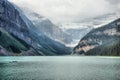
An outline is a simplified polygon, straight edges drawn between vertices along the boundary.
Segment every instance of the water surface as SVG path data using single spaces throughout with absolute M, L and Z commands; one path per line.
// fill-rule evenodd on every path
M 120 58 L 118 57 L 74 57 L 66 56 L 64 57 L 0 57 L 0 80 L 120 80 Z

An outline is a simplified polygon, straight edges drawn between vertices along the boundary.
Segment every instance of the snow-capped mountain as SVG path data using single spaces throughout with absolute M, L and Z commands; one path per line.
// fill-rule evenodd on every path
M 66 46 L 73 47 L 78 43 L 80 39 L 84 37 L 87 33 L 91 31 L 92 29 L 100 27 L 109 23 L 112 21 L 113 21 L 119 17 L 119 13 L 113 13 L 107 14 L 100 16 L 92 18 L 87 18 L 79 22 L 70 23 L 66 23 L 54 24 L 48 19 L 35 12 L 31 12 L 29 9 L 24 7 L 24 9 L 23 10 L 27 17 L 32 21 L 34 25 L 38 28 L 46 35 L 52 39 L 60 42 L 65 44 Z
M 58 24 L 60 28 L 64 30 L 66 32 L 71 35 L 72 39 L 72 42 L 68 45 L 72 45 L 73 48 L 76 44 L 77 46 L 77 44 L 81 38 L 82 38 L 89 32 L 93 29 L 100 27 L 109 23 L 113 21 L 119 17 L 119 14 L 117 13 L 110 13 L 112 14 L 107 14 L 100 16 L 92 18 L 81 20 L 83 21 L 72 23 L 68 23 Z
M 93 7 L 91 8 L 95 8 L 95 9 L 91 15 L 92 10 L 91 13 L 88 5 L 84 6 L 81 5 L 84 9 L 80 10 L 81 8 L 75 7 L 77 9 L 75 10 L 73 9 L 73 11 L 79 10 L 81 13 L 71 12 L 72 10 L 71 8 L 73 7 L 72 5 L 69 5 L 67 10 L 66 7 L 65 6 L 66 12 L 68 9 L 68 12 L 65 13 L 61 7 L 59 10 L 59 7 L 53 4 L 54 1 L 49 3 L 49 1 L 45 1 L 45 3 L 44 2 L 44 0 L 39 3 L 41 4 L 38 4 L 39 0 L 37 0 L 35 3 L 33 0 L 33 3 L 28 1 L 15 1 L 9 0 L 11 1 L 18 5 L 22 10 L 27 17 L 28 18 L 32 21 L 34 25 L 39 28 L 42 32 L 50 38 L 57 41 L 61 42 L 67 45 L 76 45 L 76 43 L 92 29 L 95 28 L 100 27 L 116 19 L 117 17 L 117 13 L 114 13 L 114 10 L 111 5 L 104 5 L 104 7 L 99 10 L 92 6 L 96 6 L 101 7 L 103 6 L 97 6 L 101 4 L 99 3 L 97 0 L 98 5 L 95 4 L 95 5 L 89 1 L 85 1 L 84 5 L 85 4 L 89 4 Z M 78 3 L 77 5 L 82 3 L 78 0 Z M 74 7 L 75 6 L 77 2 L 75 0 Z M 84 11 L 85 10 L 86 13 L 82 14 L 82 12 L 81 11 L 85 12 Z M 62 11 L 64 13 L 60 14 L 59 11 L 61 12 Z M 43 4 L 47 4 L 46 3 L 49 5 L 43 5 Z M 50 6 L 48 6 L 51 4 L 52 2 L 52 5 Z M 55 14 L 50 14 L 52 13 L 57 13 Z M 76 33 L 78 33 L 77 37 L 76 34 Z M 65 1 L 61 1 L 59 2 L 63 2 Z M 70 10 L 70 12 L 69 13 L 69 8 Z M 47 19 L 48 17 L 50 19 Z M 65 2 L 67 3 L 66 0 Z M 61 6 L 63 5 L 58 5 Z M 61 15 L 56 15 L 59 14 Z M 98 14 L 100 15 L 95 15 Z M 78 38 L 80 39 L 75 39 Z M 104 3 L 100 3 L 102 4 Z M 94 12 L 95 10 L 95 14 Z M 90 15 L 89 13 L 90 11 Z M 45 18 L 46 16 L 47 18 Z M 84 28 L 84 32 L 83 30 Z M 108 9 L 109 8 L 111 9 Z M 96 17 L 97 16 L 99 17 Z
M 17 53 L 19 56 L 22 51 L 26 53 L 22 54 L 23 56 L 24 54 L 25 56 L 28 51 L 28 54 L 27 55 L 57 55 L 65 55 L 70 53 L 70 48 L 69 48 L 62 44 L 58 42 L 51 39 L 45 35 L 40 30 L 36 28 L 32 22 L 26 17 L 16 5 L 12 4 L 6 0 L 0 0 L 0 28 L 1 28 L 5 31 L 2 33 L 6 33 L 6 32 L 9 34 L 5 34 L 10 36 L 7 37 L 7 36 L 4 38 L 7 38 L 8 38 L 8 45 L 6 42 L 6 39 L 2 41 L 4 42 L 0 44 L 0 46 L 1 46 L 6 49 L 8 49 L 8 52 L 15 52 L 14 51 L 15 49 L 20 50 L 20 51 L 21 52 L 19 53 Z M 30 48 L 26 49 L 28 50 L 26 51 L 22 49 L 27 45 Z M 8 56 L 9 55 L 16 54 L 16 53 L 11 53 L 13 54 L 9 53 L 11 54 L 8 53 Z M 9 37 L 13 38 L 9 42 L 9 38 L 8 37 Z M 18 47 L 18 45 L 19 44 L 20 46 L 21 44 L 22 48 Z M 19 43 L 17 44 L 14 43 L 14 42 L 16 39 L 16 43 Z M 13 43 L 15 44 L 13 46 L 12 42 Z M 4 43 L 6 43 L 6 44 L 5 46 Z M 1 52 L 0 54 L 2 54 Z M 12 48 L 11 46 L 12 45 Z

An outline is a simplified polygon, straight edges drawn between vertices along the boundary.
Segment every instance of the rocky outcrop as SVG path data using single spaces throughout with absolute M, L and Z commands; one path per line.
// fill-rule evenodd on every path
M 38 52 L 33 54 L 37 55 L 66 55 L 70 53 L 70 48 L 68 48 L 62 44 L 53 40 L 49 38 L 45 35 L 33 25 L 31 21 L 27 18 L 26 17 L 21 11 L 20 13 L 20 10 L 14 6 L 9 2 L 6 0 L 0 0 L 0 28 L 4 29 L 7 32 L 11 35 L 16 39 L 25 43 L 28 45 L 34 50 Z M 31 51 L 33 52 L 35 51 Z
M 95 29 L 90 32 L 84 37 L 80 40 L 79 44 L 75 47 L 73 52 L 74 54 L 78 54 L 93 55 L 117 55 L 115 54 L 119 55 L 120 53 L 118 53 L 118 51 L 120 48 L 119 46 L 118 48 L 118 45 L 120 42 L 119 43 L 120 37 L 120 28 L 119 30 L 120 26 L 120 19 L 119 19 L 115 20 L 115 21 L 108 24 L 102 27 Z

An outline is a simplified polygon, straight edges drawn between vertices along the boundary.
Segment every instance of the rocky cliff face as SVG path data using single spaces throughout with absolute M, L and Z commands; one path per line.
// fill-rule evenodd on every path
M 0 56 L 19 56 L 23 55 L 24 56 L 33 55 L 37 55 L 37 52 L 29 45 L 25 43 L 25 42 L 14 37 L 10 34 L 4 30 L 0 28 Z
M 30 19 L 37 29 L 38 29 L 47 36 L 52 39 L 60 42 L 68 44 L 69 43 L 72 41 L 71 35 L 65 32 L 57 26 L 54 24 L 48 19 L 44 17 L 39 14 L 38 14 L 35 12 L 31 12 L 31 10 L 29 10 L 29 9 L 25 7 L 26 8 L 21 8 L 24 13 L 27 17 L 28 18 Z
M 93 55 L 120 55 L 120 53 L 118 53 L 119 48 L 120 49 L 119 45 L 120 47 L 119 42 L 120 44 L 120 28 L 119 30 L 120 26 L 120 19 L 119 19 L 115 20 L 115 21 L 108 24 L 102 27 L 95 29 L 90 32 L 84 37 L 82 38 L 78 45 L 74 48 L 74 52 L 72 53 L 78 54 Z
M 35 27 L 30 20 L 25 17 L 27 16 L 23 16 L 25 15 L 19 11 L 21 10 L 19 10 L 6 0 L 0 0 L 0 28 L 4 29 L 7 32 L 13 36 L 17 39 L 22 40 L 29 45 L 36 51 L 39 53 L 36 55 L 65 55 L 70 53 L 70 49 L 61 44 L 57 42 L 52 40 L 45 35 L 39 30 L 36 28 Z

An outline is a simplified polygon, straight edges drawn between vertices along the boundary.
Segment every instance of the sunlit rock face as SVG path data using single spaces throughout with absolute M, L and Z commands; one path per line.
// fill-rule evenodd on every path
M 53 41 L 53 40 L 49 38 L 45 35 L 39 30 L 36 28 L 35 27 L 33 23 L 32 25 L 32 22 L 25 16 L 24 15 L 17 6 L 16 6 L 12 4 L 6 0 L 0 0 L 0 28 L 4 29 L 7 32 L 11 35 L 18 40 L 23 41 L 28 44 L 31 48 L 37 52 L 38 53 L 33 53 L 36 55 L 66 55 L 70 53 L 71 52 L 70 48 L 68 48 L 62 44 L 58 43 L 60 42 Z
M 79 43 L 74 49 L 73 53 L 75 54 L 79 54 L 92 55 L 120 55 L 120 52 L 117 50 L 120 50 L 119 43 L 120 45 L 120 32 L 119 27 L 120 29 L 120 25 L 119 22 L 120 24 L 120 19 L 118 19 L 106 25 L 99 28 L 97 28 L 88 33 L 86 36 L 81 39 Z

